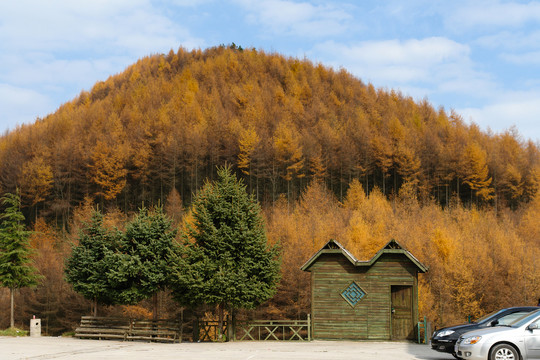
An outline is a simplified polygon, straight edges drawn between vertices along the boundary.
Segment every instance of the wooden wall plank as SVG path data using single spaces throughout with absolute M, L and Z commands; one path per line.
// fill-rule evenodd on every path
M 313 337 L 317 339 L 390 340 L 392 335 L 391 326 L 391 285 L 413 286 L 413 316 L 417 319 L 417 267 L 404 254 L 383 254 L 371 267 L 355 266 L 341 254 L 322 254 L 311 267 Z M 356 282 L 366 294 L 353 308 L 341 295 L 341 294 L 352 282 Z

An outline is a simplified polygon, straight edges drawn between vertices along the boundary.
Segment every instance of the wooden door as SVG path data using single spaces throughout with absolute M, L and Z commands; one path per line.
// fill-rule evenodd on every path
M 395 340 L 410 339 L 414 338 L 413 307 L 412 301 L 413 295 L 412 286 L 391 286 L 391 295 L 392 317 L 391 315 L 392 323 L 392 339 Z

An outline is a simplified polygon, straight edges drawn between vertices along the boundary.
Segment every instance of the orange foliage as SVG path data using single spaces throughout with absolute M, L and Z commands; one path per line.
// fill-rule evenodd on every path
M 42 157 L 35 157 L 23 165 L 21 175 L 20 181 L 21 195 L 25 198 L 29 200 L 30 205 L 34 205 L 44 200 L 51 190 L 53 182 L 53 173 L 51 168 Z
M 151 319 L 152 317 L 152 312 L 149 310 L 141 306 L 137 305 L 122 305 L 121 308 L 122 316 L 129 318 L 136 319 Z
M 390 239 L 395 238 L 429 268 L 429 272 L 420 275 L 419 303 L 421 316 L 426 316 L 438 326 L 465 321 L 468 316 L 476 318 L 486 313 L 503 307 L 534 304 L 540 293 L 540 273 L 534 270 L 535 258 L 540 256 L 540 247 L 536 240 L 529 240 L 525 235 L 539 230 L 538 202 L 528 207 L 521 218 L 507 214 L 496 214 L 488 209 L 468 209 L 458 204 L 443 210 L 433 202 L 422 206 L 413 198 L 391 204 L 378 189 L 366 196 L 358 181 L 353 181 L 342 206 L 319 184 L 311 184 L 298 202 L 292 208 L 284 202 L 278 202 L 267 215 L 269 241 L 280 243 L 283 249 L 283 272 L 288 275 L 282 280 L 280 291 L 267 307 L 272 313 L 295 314 L 309 311 L 309 277 L 297 270 L 330 238 L 338 240 L 359 259 L 368 260 Z M 294 302 L 285 301 L 286 296 L 298 299 Z
M 320 64 L 256 50 L 222 46 L 203 50 L 188 51 L 181 48 L 176 52 L 145 57 L 122 72 L 96 84 L 90 92 L 83 91 L 77 98 L 61 106 L 58 111 L 31 125 L 21 126 L 0 138 L 0 189 L 13 192 L 19 184 L 29 204 L 49 199 L 40 210 L 49 217 L 63 216 L 62 223 L 66 224 L 71 210 L 86 197 L 100 195 L 105 202 L 120 202 L 126 212 L 134 210 L 143 200 L 150 204 L 162 201 L 174 186 L 188 203 L 205 178 L 215 177 L 215 167 L 225 163 L 238 164 L 238 173 L 248 178 L 259 199 L 273 201 L 285 192 L 290 200 L 296 200 L 311 180 L 324 181 L 342 201 L 348 183 L 355 178 L 361 180 L 368 193 L 377 185 L 385 195 L 397 195 L 404 184 L 410 184 L 422 199 L 435 198 L 445 206 L 452 195 L 467 203 L 494 204 L 516 206 L 531 199 L 539 185 L 540 151 L 534 143 L 522 141 L 515 129 L 496 135 L 481 132 L 476 125 L 467 125 L 457 113 L 434 109 L 427 101 L 416 102 L 394 90 L 386 91 L 365 83 L 343 70 L 337 72 Z
M 182 201 L 187 205 L 204 180 L 215 177 L 216 165 L 237 164 L 237 172 L 262 203 L 267 220 L 268 239 L 281 245 L 283 252 L 283 278 L 278 294 L 267 306 L 268 312 L 277 316 L 301 316 L 309 311 L 309 274 L 299 271 L 300 266 L 329 239 L 333 237 L 361 259 L 368 259 L 393 237 L 429 267 L 429 272 L 420 277 L 420 312 L 440 325 L 474 316 L 505 306 L 532 304 L 540 295 L 540 273 L 533 267 L 540 255 L 540 151 L 535 143 L 523 141 L 514 128 L 502 134 L 484 133 L 452 111 L 436 110 L 426 100 L 416 101 L 395 91 L 376 89 L 343 70 L 337 71 L 310 62 L 256 50 L 220 47 L 205 50 L 179 51 L 146 57 L 60 107 L 56 112 L 30 125 L 22 125 L 0 137 L 0 190 L 13 192 L 19 186 L 27 204 L 38 206 L 46 221 L 34 224 L 40 231 L 32 238 L 40 268 L 51 280 L 51 294 L 64 287 L 60 272 L 65 254 L 64 238 L 75 238 L 81 222 L 88 218 L 95 198 L 109 212 L 107 226 L 122 226 L 126 215 L 145 202 L 146 206 L 167 201 L 167 211 L 182 216 Z M 64 303 L 80 305 L 76 296 L 67 293 Z
M 126 177 L 127 171 L 125 168 L 125 163 L 124 156 L 118 148 L 110 146 L 102 141 L 98 141 L 91 157 L 92 161 L 91 167 L 92 181 L 101 188 L 95 193 L 101 195 L 108 200 L 114 199 L 122 191 L 126 184 Z

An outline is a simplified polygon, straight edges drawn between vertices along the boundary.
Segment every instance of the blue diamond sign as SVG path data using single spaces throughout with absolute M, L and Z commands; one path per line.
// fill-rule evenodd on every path
M 350 305 L 354 307 L 366 294 L 360 287 L 356 282 L 352 282 L 341 294 L 341 295 Z

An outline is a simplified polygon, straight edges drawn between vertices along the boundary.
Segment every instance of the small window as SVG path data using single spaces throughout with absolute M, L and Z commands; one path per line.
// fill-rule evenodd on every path
M 355 282 L 352 282 L 346 289 L 342 291 L 341 296 L 353 307 L 355 307 L 358 302 L 366 295 L 365 291 Z

